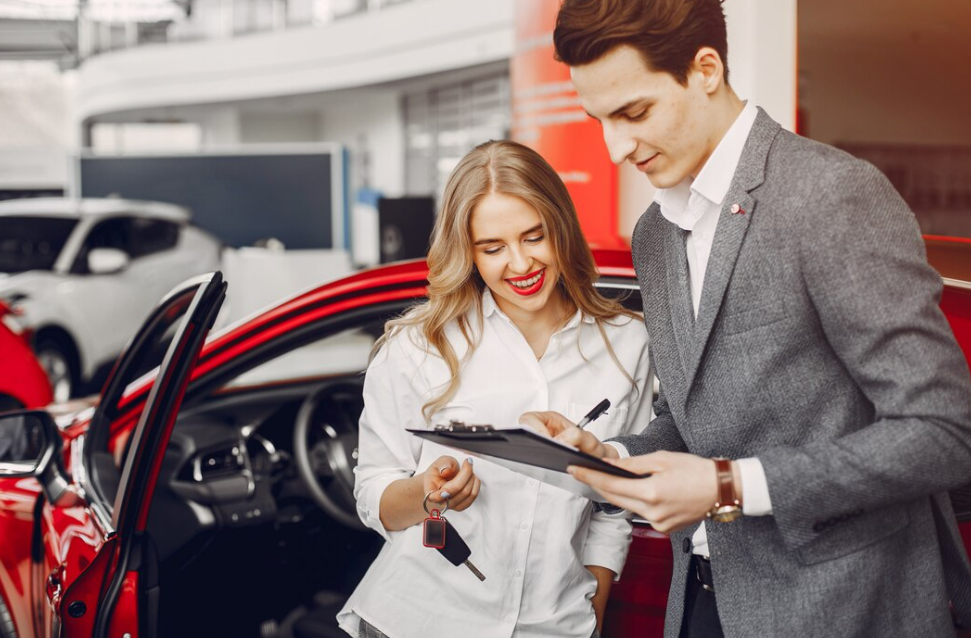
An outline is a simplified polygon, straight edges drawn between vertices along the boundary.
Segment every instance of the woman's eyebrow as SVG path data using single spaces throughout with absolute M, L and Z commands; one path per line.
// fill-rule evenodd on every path
M 488 244 L 493 243 L 498 243 L 503 241 L 502 239 L 494 238 L 485 238 L 473 242 L 473 245 L 476 246 Z M 543 229 L 542 222 L 533 227 L 523 232 L 522 232 L 520 236 L 525 236 L 534 233 Z

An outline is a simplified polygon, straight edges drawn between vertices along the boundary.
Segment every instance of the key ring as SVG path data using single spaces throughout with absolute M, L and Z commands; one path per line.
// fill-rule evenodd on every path
M 423 501 L 423 508 L 427 514 L 432 515 L 427 506 L 428 498 L 435 492 L 434 490 L 425 494 Z M 439 516 L 444 515 L 447 511 L 449 507 L 449 502 L 447 498 L 444 504 L 444 508 L 439 512 Z

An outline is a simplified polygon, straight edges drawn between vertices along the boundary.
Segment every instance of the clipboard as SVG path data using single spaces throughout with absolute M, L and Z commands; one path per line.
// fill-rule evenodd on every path
M 489 425 L 467 425 L 455 420 L 447 425 L 440 425 L 431 430 L 411 429 L 407 431 L 426 440 L 475 453 L 512 469 L 574 492 L 587 496 L 593 491 L 567 474 L 567 466 L 572 465 L 588 468 L 624 478 L 646 478 L 649 474 L 637 474 L 606 462 L 566 444 L 549 438 L 527 428 L 496 429 Z M 550 480 L 544 476 L 542 470 L 561 473 L 563 477 Z M 530 471 L 529 468 L 541 468 L 541 472 Z

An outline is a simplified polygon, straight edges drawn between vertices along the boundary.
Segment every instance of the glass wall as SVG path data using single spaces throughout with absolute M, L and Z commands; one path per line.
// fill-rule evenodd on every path
M 460 159 L 477 145 L 487 140 L 508 138 L 511 114 L 508 72 L 405 94 L 403 101 L 406 136 L 405 180 L 407 194 L 440 196 L 449 175 Z

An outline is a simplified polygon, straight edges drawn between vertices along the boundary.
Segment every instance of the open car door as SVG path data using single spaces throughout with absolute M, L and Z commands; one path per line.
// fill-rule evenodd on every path
M 157 624 L 157 576 L 153 545 L 145 530 L 162 459 L 194 365 L 224 299 L 226 286 L 220 272 L 191 279 L 168 294 L 151 314 L 117 362 L 106 383 L 99 406 L 91 422 L 83 448 L 84 477 L 79 481 L 85 498 L 85 512 L 91 512 L 104 538 L 91 562 L 76 570 L 76 578 L 55 583 L 64 590 L 51 593 L 51 579 L 47 581 L 48 612 L 54 615 L 38 634 L 60 635 L 66 638 L 153 637 Z M 136 426 L 132 430 L 120 469 L 105 445 L 120 411 L 127 409 L 125 389 L 157 360 L 160 350 L 165 353 Z M 47 569 L 78 565 L 78 558 L 69 556 L 73 544 L 71 527 L 57 523 L 61 517 L 56 513 L 45 517 L 40 527 Z

